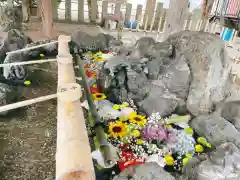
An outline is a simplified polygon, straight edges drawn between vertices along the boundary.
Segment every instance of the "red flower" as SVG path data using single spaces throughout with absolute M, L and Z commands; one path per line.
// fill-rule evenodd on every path
M 100 89 L 96 86 L 97 87 L 93 86 L 90 86 L 90 91 L 92 94 L 95 93 L 100 93 Z
M 96 73 L 92 72 L 88 70 L 85 70 L 85 74 L 87 77 L 91 77 L 95 78 L 96 77 Z
M 125 169 L 131 166 L 134 166 L 140 164 L 144 164 L 144 158 L 140 157 L 137 157 L 133 155 L 133 153 L 127 150 L 127 146 L 124 146 L 120 148 L 122 151 L 121 157 L 119 161 L 118 162 L 118 166 L 121 172 Z
M 91 67 L 87 64 L 83 66 L 85 67 L 83 68 L 89 68 Z

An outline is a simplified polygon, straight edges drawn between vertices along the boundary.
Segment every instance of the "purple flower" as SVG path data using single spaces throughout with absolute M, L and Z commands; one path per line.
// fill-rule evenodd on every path
M 143 127 L 141 134 L 144 139 L 149 140 L 158 140 L 160 141 L 169 139 L 168 138 L 168 134 L 166 129 L 159 125 L 147 125 L 144 129 Z

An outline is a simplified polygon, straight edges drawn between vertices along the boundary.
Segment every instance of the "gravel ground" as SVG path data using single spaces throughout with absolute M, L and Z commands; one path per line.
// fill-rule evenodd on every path
M 38 103 L 15 111 L 7 117 L 0 117 L 0 180 L 44 180 L 44 179 L 55 175 L 55 163 L 56 141 L 56 100 L 52 100 L 41 103 Z M 43 71 L 34 72 L 34 77 L 38 77 L 39 83 L 30 87 L 24 88 L 24 99 L 29 99 L 49 94 L 56 93 L 56 74 L 47 73 Z

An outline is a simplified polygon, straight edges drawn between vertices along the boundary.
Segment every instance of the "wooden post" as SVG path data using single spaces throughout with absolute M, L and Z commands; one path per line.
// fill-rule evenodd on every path
M 37 18 L 40 19 L 41 19 L 41 0 L 37 0 Z
M 51 1 L 42 0 L 41 3 L 41 9 L 42 25 L 42 30 L 44 34 L 46 37 L 51 39 L 54 38 L 55 34 L 53 26 L 53 22 L 52 9 L 52 5 Z
M 163 12 L 163 3 L 157 3 L 156 14 L 155 13 L 154 27 L 156 30 L 159 26 L 158 27 L 160 20 L 160 19 Z
M 22 0 L 22 11 L 23 19 L 22 23 L 23 22 L 22 24 L 24 29 L 27 29 L 27 25 L 30 19 L 30 10 L 29 3 L 30 5 L 30 0 Z
M 59 2 L 55 0 L 51 0 L 52 2 L 52 8 L 53 20 L 57 20 L 58 18 L 58 12 Z
M 191 24 L 189 28 L 191 30 L 195 31 L 196 30 L 196 26 L 197 26 L 201 16 L 201 9 L 195 9 L 192 13 L 191 20 Z
M 203 0 L 202 7 L 202 13 L 201 17 L 202 23 L 200 27 L 200 31 L 204 31 L 205 30 L 208 23 L 208 15 L 210 14 L 214 1 L 215 0 Z
M 132 4 L 128 3 L 126 5 L 126 12 L 125 16 L 124 25 L 130 21 L 131 16 Z
M 101 18 L 103 22 L 104 18 L 108 15 L 108 1 L 103 1 L 102 4 L 102 18 Z M 105 28 L 106 28 L 106 27 L 105 26 Z
M 121 9 L 121 5 L 122 3 L 118 1 L 117 1 L 115 5 L 115 9 L 114 14 L 119 15 L 120 15 Z
M 97 0 L 91 0 L 90 3 L 91 8 L 90 9 L 90 13 L 89 11 L 90 15 L 90 22 L 91 22 L 95 23 L 97 19 L 97 15 L 98 9 L 97 4 Z
M 80 22 L 84 22 L 84 0 L 78 0 L 78 21 Z
M 13 7 L 13 0 L 7 0 L 7 6 L 9 7 Z
M 147 0 L 147 2 L 144 16 L 143 21 L 144 24 L 146 21 L 146 19 L 148 19 L 147 26 L 147 28 L 150 26 L 153 18 L 155 9 L 156 1 L 157 0 Z
M 138 3 L 137 7 L 135 19 L 137 21 L 141 20 L 142 12 L 142 10 L 143 6 L 139 4 Z M 137 23 L 139 23 L 138 21 Z
M 163 38 L 165 39 L 170 35 L 177 32 L 182 31 L 184 27 L 184 21 L 186 20 L 186 16 L 188 11 L 188 5 L 189 1 L 188 0 L 184 0 L 178 1 L 180 0 L 170 0 L 169 4 L 169 8 L 166 22 L 167 22 L 164 32 L 164 36 Z
M 70 21 L 71 21 L 71 0 L 65 0 L 65 20 Z

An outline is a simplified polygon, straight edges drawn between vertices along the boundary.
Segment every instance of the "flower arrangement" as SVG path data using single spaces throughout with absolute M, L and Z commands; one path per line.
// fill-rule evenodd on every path
M 175 122 L 170 118 L 162 118 L 157 112 L 148 117 L 143 114 L 139 114 L 136 107 L 131 99 L 127 102 L 122 102 L 122 104 L 115 104 L 109 101 L 107 95 L 100 91 L 100 90 L 95 83 L 91 83 L 89 86 L 93 98 L 99 111 L 99 115 L 104 118 L 106 126 L 105 131 L 109 143 L 118 149 L 119 160 L 116 163 L 121 172 L 126 168 L 139 164 L 142 164 L 146 161 L 150 161 L 152 156 L 156 157 L 164 162 L 163 168 L 169 167 L 173 171 L 181 171 L 182 167 L 196 154 L 203 153 L 206 148 L 211 148 L 211 144 L 203 137 L 198 137 L 190 127 L 183 128 L 173 123 L 169 124 L 168 122 Z M 93 71 L 95 69 L 89 70 L 92 64 L 86 64 L 84 67 L 90 71 L 85 71 L 87 77 L 95 79 L 98 77 L 98 73 Z M 100 57 L 101 53 L 95 55 L 91 53 L 86 59 L 92 58 L 92 62 L 87 61 L 87 63 L 98 63 L 104 61 L 104 58 Z M 96 75 L 89 75 L 88 72 Z

